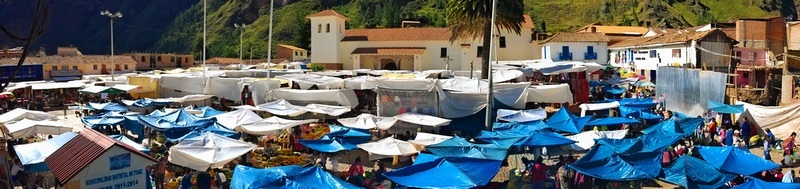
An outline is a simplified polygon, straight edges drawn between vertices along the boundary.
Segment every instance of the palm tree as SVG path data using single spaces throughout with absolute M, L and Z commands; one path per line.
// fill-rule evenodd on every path
M 488 79 L 489 56 L 491 39 L 491 28 L 492 6 L 493 0 L 448 0 L 446 8 L 446 16 L 449 28 L 452 34 L 450 40 L 452 42 L 461 39 L 472 39 L 483 38 L 483 46 L 481 68 L 481 78 Z M 495 20 L 498 30 L 503 29 L 520 35 L 521 25 L 524 20 L 523 14 L 524 12 L 524 4 L 523 0 L 498 0 Z

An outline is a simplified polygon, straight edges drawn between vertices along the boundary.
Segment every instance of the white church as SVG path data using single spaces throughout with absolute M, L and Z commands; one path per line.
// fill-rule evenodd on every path
M 469 41 L 465 40 L 450 42 L 451 33 L 448 28 L 391 28 L 369 29 L 345 29 L 345 23 L 348 18 L 332 10 L 326 10 L 307 16 L 311 24 L 311 63 L 324 63 L 327 69 L 342 70 L 364 69 L 407 70 L 417 71 L 438 69 L 461 70 L 480 70 L 481 52 L 487 48 L 482 47 L 482 39 L 477 39 Z M 525 21 L 522 25 L 522 30 L 520 35 L 501 30 L 497 48 L 499 60 L 524 60 L 541 59 L 541 45 L 534 41 L 534 25 L 529 16 L 525 14 Z

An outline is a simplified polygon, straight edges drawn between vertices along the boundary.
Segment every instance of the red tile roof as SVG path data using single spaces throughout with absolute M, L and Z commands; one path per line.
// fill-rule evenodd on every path
M 662 35 L 647 37 L 628 39 L 612 45 L 608 47 L 611 48 L 636 47 L 654 45 L 659 45 L 679 43 L 683 43 L 688 42 L 694 40 L 701 40 L 710 35 L 718 32 L 723 34 L 721 35 L 725 35 L 725 31 L 718 29 L 712 29 L 705 31 L 696 31 L 692 30 L 688 31 L 684 30 L 679 31 L 679 32 Z
M 331 16 L 338 17 L 343 19 L 348 20 L 348 18 L 337 12 L 333 10 L 329 9 L 306 16 L 306 18 L 319 17 L 324 17 Z
M 451 34 L 450 30 L 447 28 L 382 28 L 380 29 L 351 29 L 345 31 L 345 36 L 342 40 L 343 42 L 354 41 L 449 41 Z
M 422 47 L 387 47 L 385 48 L 358 48 L 354 50 L 351 54 L 374 55 L 419 55 L 424 54 L 426 48 Z
M 609 42 L 609 38 L 602 33 L 580 32 L 574 33 L 559 33 L 538 43 L 543 44 L 553 42 Z
M 78 135 L 65 144 L 46 159 L 45 162 L 57 180 L 59 184 L 63 185 L 69 181 L 104 153 L 114 146 L 120 147 L 134 154 L 138 155 L 156 163 L 156 160 L 126 144 L 111 138 L 91 129 L 85 128 Z
M 534 23 L 529 15 L 525 14 L 524 16 L 523 14 L 524 20 L 524 21 L 525 22 L 521 23 L 521 28 L 527 28 L 531 29 L 535 28 L 535 24 Z

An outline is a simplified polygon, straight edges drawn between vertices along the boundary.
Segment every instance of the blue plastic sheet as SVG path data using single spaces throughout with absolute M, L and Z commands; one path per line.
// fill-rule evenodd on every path
M 110 135 L 109 137 L 116 140 L 128 145 L 132 147 L 137 150 L 146 154 L 149 154 L 150 150 L 150 149 L 134 141 L 123 135 Z
M 525 122 L 526 123 L 512 122 L 505 123 L 495 122 L 493 125 L 493 131 L 513 132 L 522 133 L 527 133 L 543 129 L 550 128 L 544 121 L 538 120 L 537 121 Z
M 215 122 L 217 118 L 199 118 L 183 109 L 179 109 L 169 113 L 164 114 L 163 112 L 155 111 L 149 115 L 142 115 L 138 116 L 139 122 L 145 126 L 150 127 L 156 130 L 163 131 L 168 129 L 192 127 L 192 128 L 202 124 L 206 122 Z
M 565 108 L 561 108 L 561 109 L 549 118 L 545 123 L 552 129 L 558 131 L 572 133 L 580 133 L 583 129 L 586 124 L 592 119 L 592 116 L 579 117 L 575 115 L 570 112 Z
M 105 112 L 107 113 L 95 115 L 82 117 L 81 120 L 84 124 L 85 125 L 91 128 L 97 128 L 103 126 L 112 126 L 119 125 L 123 124 L 124 119 L 123 115 L 117 112 Z
M 435 155 L 441 157 L 465 157 L 483 159 L 504 160 L 507 155 L 508 147 L 499 146 L 494 144 L 479 144 L 471 143 L 458 136 L 454 136 L 454 137 L 437 144 L 427 146 L 426 149 Z
M 770 161 L 768 161 L 747 151 L 730 146 L 722 147 L 702 146 L 698 146 L 697 149 L 701 156 L 713 167 L 724 172 L 745 175 L 751 175 L 762 172 L 762 171 L 771 170 L 778 167 L 779 165 Z
M 719 188 L 725 186 L 725 183 L 739 176 L 735 174 L 723 173 L 713 168 L 707 162 L 688 155 L 684 155 L 679 158 L 669 167 L 663 169 L 663 175 L 658 178 L 660 179 L 689 189 L 712 188 Z
M 554 132 L 542 131 L 538 131 L 529 133 L 526 137 L 513 144 L 514 146 L 527 147 L 552 147 L 565 145 L 572 144 L 576 143 L 576 142 L 559 134 Z
M 742 105 L 729 105 L 722 103 L 710 100 L 709 99 L 707 106 L 708 109 L 715 112 L 722 113 L 731 114 L 735 114 L 744 113 L 744 106 Z
M 124 106 L 117 103 L 111 102 L 107 103 L 89 103 L 87 107 L 93 110 L 108 111 L 128 111 L 128 109 Z
M 693 133 L 700 127 L 704 120 L 701 118 L 690 118 L 678 119 L 676 118 L 663 121 L 657 124 L 647 128 L 641 131 L 641 132 L 645 134 L 649 134 L 659 132 L 658 135 L 683 135 L 684 137 L 689 136 Z
M 683 137 L 678 135 L 664 136 L 655 136 L 645 135 L 636 138 L 626 139 L 613 139 L 605 138 L 597 140 L 597 144 L 606 146 L 611 148 L 615 153 L 622 154 L 632 154 L 646 152 L 661 152 L 671 145 L 675 143 Z
M 45 163 L 45 159 L 72 139 L 78 134 L 70 131 L 62 134 L 41 142 L 34 143 L 14 146 L 14 149 L 21 163 L 24 167 L 26 173 L 46 172 L 50 170 L 49 168 Z
M 368 130 L 358 129 L 352 128 L 336 125 L 330 125 L 329 127 L 330 131 L 326 135 L 330 137 L 337 137 L 352 138 L 350 139 L 357 138 L 364 138 L 368 140 L 372 137 Z
M 742 184 L 736 186 L 731 189 L 800 189 L 800 184 L 796 183 L 771 182 L 767 182 L 756 178 L 751 178 L 751 179 Z
M 132 105 L 132 106 L 142 108 L 146 108 L 151 106 L 158 105 L 162 106 L 171 104 L 173 102 L 158 102 L 152 99 L 146 98 L 144 99 L 139 99 L 134 101 Z
M 128 116 L 124 116 L 124 121 L 123 121 L 122 125 L 126 130 L 130 131 L 138 136 L 144 136 L 144 126 L 140 123 L 138 119 L 138 115 L 130 115 Z M 145 137 L 139 137 L 139 142 L 141 142 L 141 140 Z
M 202 117 L 209 117 L 225 113 L 225 112 L 214 109 L 208 106 L 203 106 L 205 107 L 195 108 L 195 110 L 198 110 L 203 111 Z
M 352 150 L 357 148 L 357 144 L 365 143 L 370 140 L 372 136 L 367 130 L 355 129 L 352 128 L 334 125 L 330 125 L 330 132 L 319 139 L 315 140 L 298 140 L 301 144 L 312 149 L 322 152 L 331 153 L 346 150 Z
M 585 125 L 588 126 L 610 126 L 626 124 L 635 124 L 642 123 L 638 120 L 629 118 L 619 117 L 609 117 L 605 118 L 599 118 L 592 120 Z
M 619 100 L 620 106 L 639 107 L 652 107 L 658 104 L 652 99 L 654 98 L 625 98 Z
M 634 155 L 615 155 L 600 157 L 603 155 L 586 155 L 574 163 L 567 165 L 571 168 L 581 173 L 593 177 L 613 181 L 629 181 L 649 179 L 655 178 L 659 175 L 661 167 L 661 160 L 662 152 L 649 152 L 645 153 L 638 153 Z M 592 160 L 584 160 L 584 158 L 590 159 Z M 590 157 L 594 158 L 586 158 Z
M 171 129 L 167 129 L 164 133 L 167 139 L 173 142 L 177 142 L 187 138 L 191 138 L 203 135 L 206 133 L 213 133 L 222 136 L 234 139 L 239 139 L 239 133 L 219 124 L 215 121 L 199 121 L 195 123 L 200 125 L 185 127 L 176 127 Z
M 296 165 L 275 167 L 263 169 L 237 165 L 234 171 L 231 181 L 231 188 L 244 189 L 271 188 L 277 188 L 294 189 L 298 188 L 313 189 L 323 189 L 327 188 L 346 189 L 356 189 L 361 187 L 356 186 L 339 179 L 327 172 L 316 166 L 308 167 L 301 167 Z
M 501 166 L 501 161 L 497 160 L 456 157 L 443 158 L 424 153 L 419 155 L 413 165 L 391 171 L 384 174 L 387 178 L 396 183 L 403 186 L 421 188 L 475 188 L 488 184 L 497 173 Z
M 512 132 L 490 131 L 481 131 L 475 138 L 475 139 L 492 144 L 503 147 L 507 148 L 526 137 L 524 134 L 520 133 Z
M 619 95 L 625 92 L 626 92 L 626 90 L 625 88 L 617 87 L 604 87 L 603 90 L 606 93 L 617 95 Z

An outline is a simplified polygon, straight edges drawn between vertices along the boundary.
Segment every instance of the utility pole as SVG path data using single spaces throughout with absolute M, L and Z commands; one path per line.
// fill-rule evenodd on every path
M 492 109 L 493 101 L 493 73 L 492 66 L 491 62 L 489 62 L 487 71 L 488 73 L 488 82 L 487 101 L 486 112 L 485 125 L 487 130 L 491 129 L 493 122 L 492 117 L 492 113 L 493 107 Z M 492 8 L 491 23 L 490 21 L 491 27 L 491 36 L 489 40 L 491 40 L 489 49 L 489 57 L 485 57 L 491 61 L 494 56 L 493 56 L 491 52 L 494 48 L 494 39 L 495 35 L 494 35 L 496 24 L 495 26 L 496 12 L 497 4 L 497 0 L 492 0 Z
M 244 64 L 243 59 L 243 35 L 245 28 L 249 27 L 248 25 L 244 24 L 236 24 L 235 22 L 234 26 L 237 28 L 240 28 L 240 50 L 239 54 L 240 64 L 239 68 L 241 69 L 241 65 Z
M 106 10 L 105 11 L 101 11 L 101 13 L 100 14 L 104 16 L 108 16 L 110 20 L 110 33 L 111 39 L 110 37 L 111 48 L 110 46 L 111 54 L 110 58 L 111 66 L 111 75 L 112 81 L 115 81 L 114 76 L 115 70 L 116 68 L 114 62 L 114 39 L 113 24 L 113 20 L 117 18 L 122 18 L 122 13 L 118 12 L 112 14 L 110 11 Z
M 274 0 L 270 0 L 270 23 L 268 33 L 268 38 L 269 36 L 268 43 L 268 47 L 267 66 L 267 79 L 269 79 L 271 74 L 271 67 L 270 69 L 272 62 L 271 63 L 272 46 L 272 42 L 273 24 L 273 20 L 274 14 L 273 16 L 274 6 Z
M 203 0 L 203 40 L 202 61 L 202 68 L 203 84 L 204 89 L 206 85 L 206 47 L 207 33 L 206 29 L 207 21 L 207 0 Z

